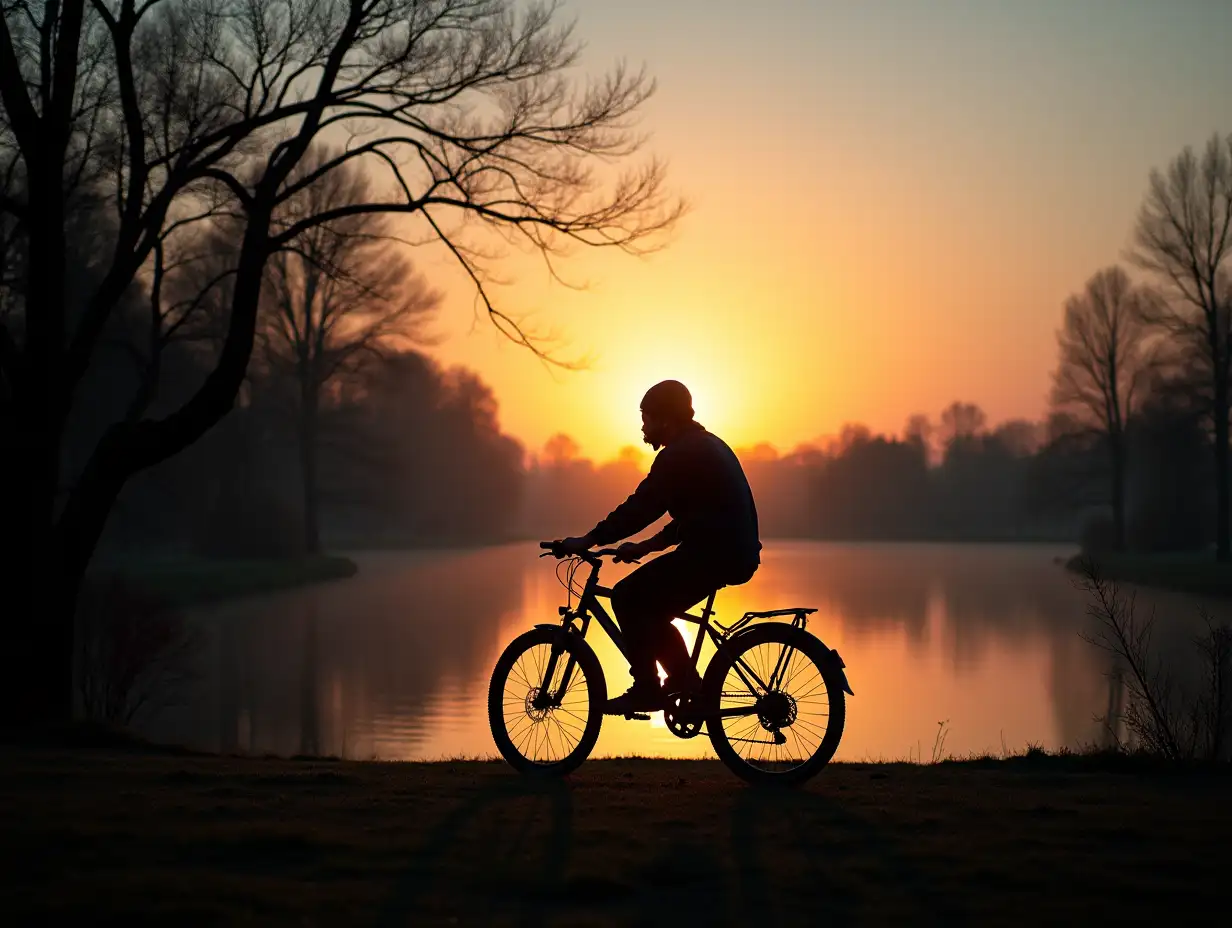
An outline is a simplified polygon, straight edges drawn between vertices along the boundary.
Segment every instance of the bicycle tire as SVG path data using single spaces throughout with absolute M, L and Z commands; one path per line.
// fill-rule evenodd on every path
M 583 763 L 595 746 L 600 732 L 606 695 L 606 685 L 600 661 L 591 648 L 580 636 L 560 628 L 546 627 L 533 629 L 515 638 L 502 653 L 493 670 L 488 693 L 488 713 L 491 732 L 497 748 L 508 763 L 523 774 L 551 777 L 570 773 Z M 585 680 L 587 691 L 586 705 L 588 713 L 579 741 L 566 756 L 544 763 L 526 756 L 510 734 L 505 715 L 507 683 L 511 672 L 522 655 L 541 645 L 554 646 L 557 642 L 562 646 L 562 654 L 570 654 L 575 658 Z
M 706 728 L 715 752 L 727 768 L 748 782 L 757 785 L 799 785 L 815 775 L 832 759 L 841 738 L 845 723 L 845 696 L 841 680 L 832 663 L 831 652 L 819 639 L 804 630 L 781 623 L 772 623 L 754 627 L 733 637 L 711 662 L 703 683 L 707 704 Z M 798 765 L 779 770 L 762 769 L 741 756 L 731 742 L 731 736 L 720 715 L 723 684 L 736 661 L 756 646 L 778 643 L 800 652 L 816 667 L 825 687 L 828 703 L 826 730 L 813 754 Z

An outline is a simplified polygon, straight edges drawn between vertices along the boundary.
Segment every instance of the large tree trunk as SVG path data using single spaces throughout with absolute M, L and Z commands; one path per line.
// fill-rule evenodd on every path
M 40 728 L 70 722 L 73 712 L 74 624 L 77 598 L 84 570 L 67 563 L 54 530 L 54 486 L 47 478 L 46 471 L 59 472 L 53 461 L 58 447 L 54 434 L 31 435 L 24 429 L 7 437 L 5 452 L 15 451 L 2 469 L 3 495 L 0 499 L 0 523 L 3 527 L 4 543 L 0 551 L 0 609 L 3 613 L 4 666 L 0 678 L 0 716 L 6 728 Z
M 19 468 L 6 468 L 5 495 L 0 514 L 5 540 L 0 568 L 5 662 L 0 677 L 0 716 L 6 728 L 41 728 L 71 720 L 73 700 L 73 622 L 79 577 L 64 576 L 51 545 L 51 522 L 46 500 L 38 500 L 21 476 L 11 484 L 6 477 L 21 473 Z
M 30 273 L 25 294 L 25 334 L 8 408 L 0 423 L 5 432 L 0 469 L 0 529 L 5 539 L 0 566 L 0 587 L 3 591 L 5 654 L 0 715 L 9 726 L 40 726 L 72 720 L 73 634 L 76 595 L 82 578 L 65 569 L 59 555 L 55 527 L 62 433 L 68 396 L 62 380 L 65 352 L 65 266 L 64 199 L 56 154 L 63 151 L 62 141 L 47 139 L 45 163 L 30 166 L 30 191 L 44 207 L 29 218 L 27 262 L 40 273 Z
M 194 442 L 232 408 L 250 358 L 264 254 L 257 242 L 267 226 L 250 224 L 245 249 L 237 274 L 231 321 L 218 365 L 188 404 L 166 419 L 113 426 L 103 437 L 60 512 L 56 507 L 64 402 L 56 376 L 63 353 L 51 347 L 41 349 L 55 361 L 38 368 L 39 346 L 60 344 L 57 338 L 31 339 L 29 326 L 25 349 L 28 362 L 13 414 L 6 418 L 0 451 L 8 452 L 0 466 L 0 537 L 4 538 L 0 568 L 0 591 L 6 664 L 0 676 L 0 720 L 8 727 L 45 728 L 73 720 L 74 632 L 78 594 L 104 525 L 124 484 L 131 475 L 173 455 Z

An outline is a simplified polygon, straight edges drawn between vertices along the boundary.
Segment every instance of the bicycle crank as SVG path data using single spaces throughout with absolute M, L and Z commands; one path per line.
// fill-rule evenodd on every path
M 701 714 L 698 710 L 694 694 L 686 693 L 676 693 L 669 696 L 667 705 L 664 710 L 664 722 L 671 733 L 683 739 L 687 739 L 697 736 L 701 731 L 703 720 Z

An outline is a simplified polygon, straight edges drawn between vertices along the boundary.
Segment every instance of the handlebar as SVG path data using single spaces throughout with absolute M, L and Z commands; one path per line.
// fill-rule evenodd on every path
M 621 558 L 617 549 L 613 548 L 594 549 L 573 555 L 566 554 L 559 549 L 560 541 L 543 541 L 538 545 L 547 552 L 540 557 L 552 556 L 558 559 L 570 556 L 577 556 L 597 567 L 602 557 L 610 556 L 618 563 L 628 563 L 639 564 L 639 560 Z

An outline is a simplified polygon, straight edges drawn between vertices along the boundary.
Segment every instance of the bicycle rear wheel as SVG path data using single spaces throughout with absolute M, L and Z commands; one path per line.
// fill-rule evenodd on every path
M 581 637 L 560 628 L 536 628 L 514 639 L 498 659 L 489 685 L 488 712 L 493 739 L 504 759 L 523 774 L 562 775 L 573 771 L 587 758 L 598 739 L 606 696 L 606 685 L 599 659 Z
M 708 668 L 705 683 L 708 704 L 707 730 L 715 751 L 726 766 L 743 779 L 756 784 L 798 784 L 816 774 L 834 756 L 845 724 L 845 695 L 826 646 L 813 635 L 789 625 L 775 623 L 755 627 L 732 638 Z

